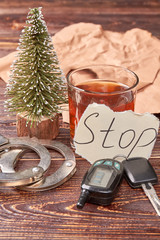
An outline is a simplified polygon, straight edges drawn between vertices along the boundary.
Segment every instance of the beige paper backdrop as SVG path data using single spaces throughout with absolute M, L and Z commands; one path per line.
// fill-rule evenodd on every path
M 103 30 L 102 26 L 90 23 L 77 23 L 64 28 L 52 37 L 54 46 L 57 53 L 60 64 L 65 74 L 72 69 L 91 64 L 111 64 L 124 66 L 135 72 L 138 76 L 140 81 L 138 88 L 135 111 L 139 113 L 147 112 L 154 113 L 160 113 L 160 40 L 152 36 L 152 34 L 142 29 L 133 29 L 124 33 L 120 33 Z M 0 59 L 0 77 L 7 82 L 8 80 L 10 66 L 15 58 L 15 52 Z

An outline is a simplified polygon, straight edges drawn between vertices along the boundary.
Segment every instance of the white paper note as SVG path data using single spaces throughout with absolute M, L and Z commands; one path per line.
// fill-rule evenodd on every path
M 114 112 L 108 107 L 102 104 L 93 103 L 89 105 L 83 114 L 79 122 L 75 132 L 74 143 L 76 149 L 76 153 L 80 155 L 91 163 L 92 163 L 99 159 L 108 158 L 112 158 L 117 155 L 123 155 L 127 157 L 144 157 L 148 159 L 151 154 L 157 137 L 159 126 L 159 119 L 153 115 L 149 113 L 142 114 L 138 114 L 132 111 L 118 112 Z

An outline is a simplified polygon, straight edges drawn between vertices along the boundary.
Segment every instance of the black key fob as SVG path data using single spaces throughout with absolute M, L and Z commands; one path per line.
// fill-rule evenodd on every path
M 105 206 L 111 204 L 119 188 L 121 181 L 123 177 L 123 164 L 113 159 L 107 159 L 109 158 L 105 159 L 102 159 L 95 162 L 86 173 L 83 179 L 81 186 L 81 194 L 77 204 L 78 209 L 79 208 L 83 208 L 85 202 L 88 202 L 99 205 L 103 205 Z
M 136 188 L 141 187 L 142 184 L 150 182 L 150 183 L 155 184 L 158 182 L 158 178 L 152 166 L 149 161 L 145 158 L 139 157 L 135 158 L 130 158 L 124 161 L 123 160 L 124 171 L 124 175 L 127 181 L 132 188 Z

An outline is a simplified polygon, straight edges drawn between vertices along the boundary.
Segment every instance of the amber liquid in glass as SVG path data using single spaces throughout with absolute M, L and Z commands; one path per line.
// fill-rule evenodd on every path
M 73 88 L 69 86 L 68 91 L 69 104 L 70 114 L 70 131 L 71 137 L 73 140 L 75 129 L 75 127 L 80 119 L 83 113 L 89 104 L 93 103 L 104 104 L 108 106 L 113 110 L 119 112 L 129 110 L 133 110 L 134 112 L 134 95 L 132 91 L 131 90 L 127 91 L 128 87 L 128 86 L 115 82 L 113 82 L 105 80 L 92 80 L 94 81 L 85 82 L 75 86 L 77 87 L 77 88 Z M 79 87 L 82 90 L 78 90 Z

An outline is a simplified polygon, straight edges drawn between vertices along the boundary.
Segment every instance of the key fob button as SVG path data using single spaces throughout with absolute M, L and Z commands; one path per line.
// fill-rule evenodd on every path
M 117 162 L 116 163 L 115 161 L 114 166 L 117 170 L 120 170 L 120 164 Z
M 108 160 L 106 160 L 103 164 L 105 165 L 112 166 L 112 161 Z
M 104 161 L 105 160 L 101 160 L 96 162 L 95 161 L 94 166 L 97 166 L 103 163 Z

